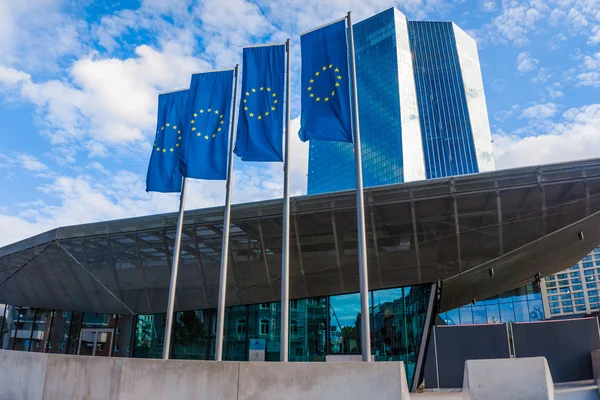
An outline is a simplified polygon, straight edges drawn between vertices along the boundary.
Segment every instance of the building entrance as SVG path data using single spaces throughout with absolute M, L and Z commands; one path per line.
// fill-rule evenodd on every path
M 110 357 L 112 352 L 114 329 L 85 328 L 81 330 L 77 355 L 97 356 Z

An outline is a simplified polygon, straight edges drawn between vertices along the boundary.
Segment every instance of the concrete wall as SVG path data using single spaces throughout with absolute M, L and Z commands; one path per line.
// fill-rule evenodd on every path
M 0 350 L 0 399 L 14 400 L 29 399 L 35 400 L 74 399 L 146 400 L 160 398 L 227 400 L 250 399 L 302 399 L 319 398 L 351 400 L 356 399 L 379 398 L 409 399 L 403 362 L 369 363 L 345 362 L 337 363 L 283 363 L 158 360 L 91 357 L 34 353 Z
M 469 360 L 465 363 L 463 389 L 463 398 L 473 400 L 501 400 L 508 399 L 541 400 L 554 399 L 554 386 L 547 361 L 543 356 L 533 358 L 482 360 Z

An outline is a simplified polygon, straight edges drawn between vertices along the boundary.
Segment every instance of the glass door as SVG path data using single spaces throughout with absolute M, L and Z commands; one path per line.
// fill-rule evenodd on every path
M 85 328 L 81 330 L 78 351 L 77 355 L 97 356 L 110 357 L 112 352 L 112 346 L 114 331 L 114 329 L 107 329 Z

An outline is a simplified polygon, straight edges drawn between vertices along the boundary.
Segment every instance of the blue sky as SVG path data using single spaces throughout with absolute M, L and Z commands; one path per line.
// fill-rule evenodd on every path
M 218 68 L 228 68 L 241 61 L 241 45 L 282 41 L 292 37 L 292 81 L 294 88 L 292 111 L 294 134 L 298 128 L 299 33 L 344 15 L 350 9 L 356 22 L 394 5 L 412 20 L 452 20 L 477 40 L 498 169 L 503 168 L 599 156 L 600 132 L 600 0 L 405 0 L 401 2 L 377 0 L 302 0 L 276 1 L 212 0 L 69 1 L 65 0 L 0 0 L 0 227 L 0 246 L 59 226 L 177 210 L 177 196 L 145 193 L 145 174 L 154 131 L 157 92 L 188 86 L 190 72 Z M 234 202 L 280 197 L 282 189 L 281 164 L 245 164 L 236 163 Z M 190 208 L 223 204 L 223 182 L 192 182 L 187 202 Z M 294 138 L 291 165 L 293 194 L 303 194 L 306 186 L 307 147 Z

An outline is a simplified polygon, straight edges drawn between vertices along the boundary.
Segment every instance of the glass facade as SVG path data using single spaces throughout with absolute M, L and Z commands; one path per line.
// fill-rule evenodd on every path
M 479 171 L 461 68 L 452 22 L 418 22 L 410 21 L 408 32 L 414 56 L 413 60 L 426 170 L 428 179 L 474 173 Z
M 599 311 L 600 303 L 599 299 L 600 287 L 600 247 L 596 247 L 593 251 L 577 263 L 568 269 L 549 276 L 542 280 L 542 288 L 544 296 L 544 305 L 550 318 L 588 314 Z
M 358 293 L 335 296 L 290 300 L 289 361 L 325 362 L 328 355 L 361 354 L 360 321 L 360 301 Z M 375 361 L 404 361 L 409 379 L 413 376 L 424 327 L 430 290 L 430 285 L 417 286 L 374 291 L 370 292 L 372 351 Z M 254 305 L 230 307 L 226 309 L 223 353 L 223 360 L 247 361 L 250 357 L 250 349 L 264 351 L 264 361 L 279 361 L 280 335 L 280 303 L 263 303 Z M 176 312 L 175 317 L 170 358 L 185 359 L 213 359 L 216 333 L 216 309 Z M 133 356 L 137 358 L 161 358 L 164 341 L 164 314 L 139 315 L 134 332 L 135 348 Z
M 356 24 L 354 28 L 358 94 L 363 164 L 363 179 L 365 187 L 494 170 L 489 124 L 476 45 L 470 37 L 451 22 L 410 22 L 397 10 L 392 8 Z M 309 149 L 308 194 L 324 193 L 355 188 L 355 175 L 353 145 L 349 143 L 311 141 Z
M 529 284 L 520 288 L 509 291 L 482 301 L 478 301 L 474 304 L 470 304 L 450 311 L 439 314 L 438 324 L 449 325 L 482 324 L 540 321 L 545 319 L 544 308 L 542 302 L 542 295 L 538 285 Z

